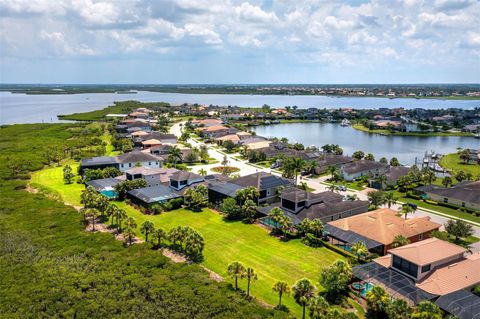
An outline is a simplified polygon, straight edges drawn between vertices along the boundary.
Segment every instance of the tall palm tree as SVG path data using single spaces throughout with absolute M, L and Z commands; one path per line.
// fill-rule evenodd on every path
M 367 305 L 368 303 L 368 308 L 378 314 L 379 313 L 384 313 L 386 310 L 387 306 L 389 303 L 390 298 L 383 288 L 379 286 L 374 286 L 366 295 Z
M 368 255 L 368 250 L 365 244 L 364 243 L 359 241 L 352 245 L 351 249 L 354 254 L 358 256 L 357 257 L 358 263 L 360 260 L 361 256 L 365 256 Z
M 442 181 L 442 185 L 446 188 L 448 188 L 448 186 L 452 184 L 452 178 L 449 176 L 445 176 Z
M 274 223 L 274 231 L 278 231 L 281 227 L 281 222 L 284 216 L 285 216 L 284 212 L 280 208 L 276 207 L 272 209 L 268 215 L 269 219 Z
M 408 214 L 415 213 L 415 209 L 410 205 L 408 204 L 404 204 L 401 209 L 400 212 L 400 213 L 404 215 L 405 221 L 407 218 Z
M 201 168 L 198 172 L 198 174 L 202 176 L 206 176 L 207 175 L 207 171 L 206 170 L 202 168 L 202 170 Z
M 329 174 L 330 172 L 331 178 L 333 180 L 335 174 L 337 170 L 338 169 L 334 166 L 329 166 L 328 169 Z
M 327 188 L 329 191 L 334 192 L 337 190 L 337 186 L 336 185 L 332 183 L 333 184 L 329 184 Z
M 118 232 L 121 233 L 122 231 L 122 221 L 125 221 L 128 217 L 128 216 L 125 210 L 121 209 L 118 209 L 117 214 L 117 218 Z
M 288 283 L 282 281 L 278 281 L 273 285 L 272 289 L 273 291 L 278 293 L 279 297 L 279 301 L 278 306 L 280 307 L 282 304 L 282 298 L 283 294 L 289 294 L 290 292 L 290 288 L 288 284 Z
M 127 237 L 130 245 L 132 244 L 132 242 L 133 236 L 135 235 L 135 231 L 134 231 L 137 226 L 137 224 L 134 218 L 132 217 L 128 217 L 125 222 L 126 230 L 126 239 Z
M 295 157 L 290 160 L 290 166 L 294 175 L 295 186 L 296 184 L 297 186 L 297 179 L 299 174 L 305 169 L 306 165 L 306 161 L 298 157 Z
M 250 295 L 249 294 L 250 288 L 250 284 L 252 280 L 256 280 L 258 279 L 257 275 L 254 270 L 254 269 L 249 267 L 246 269 L 245 276 L 247 279 L 247 299 Z
M 293 293 L 295 301 L 302 306 L 303 310 L 302 315 L 302 319 L 305 319 L 305 313 L 306 307 L 308 300 L 312 298 L 314 294 L 316 288 L 308 279 L 304 278 L 296 282 L 296 283 L 293 287 Z
M 154 231 L 152 234 L 153 239 L 157 241 L 157 247 L 159 247 L 161 246 L 161 242 L 165 237 L 166 239 L 166 234 L 164 230 L 160 228 L 155 230 Z
M 235 279 L 235 290 L 238 290 L 238 277 L 243 278 L 245 275 L 246 270 L 244 266 L 239 262 L 234 262 L 230 264 L 227 269 L 227 272 L 229 276 Z
M 313 160 L 311 161 L 310 161 L 306 164 L 306 168 L 310 174 L 315 174 L 315 171 L 318 166 L 318 162 L 317 162 Z
M 329 308 L 330 308 L 328 302 L 321 296 L 317 296 L 309 300 L 308 305 L 310 318 L 314 319 L 315 318 L 326 318 Z M 336 317 L 329 317 L 332 318 L 338 318 Z
M 148 238 L 149 234 L 151 234 L 155 231 L 154 224 L 150 221 L 144 221 L 146 222 L 142 223 L 140 230 L 143 235 L 144 233 L 145 238 L 145 242 L 148 242 Z
M 170 149 L 168 153 L 168 158 L 171 162 L 175 163 L 174 164 L 175 169 L 176 167 L 177 162 L 182 160 L 182 153 L 180 149 L 177 147 L 175 146 L 171 148 Z
M 94 208 L 90 208 L 92 209 L 88 209 L 88 215 L 91 217 L 92 221 L 92 231 L 95 232 L 95 222 L 97 218 L 101 215 L 100 211 Z
M 392 247 L 396 248 L 399 247 L 406 245 L 410 243 L 410 240 L 407 238 L 401 235 L 397 235 L 396 237 L 395 235 L 392 245 Z
M 113 225 L 114 219 L 116 216 L 118 208 L 117 206 L 113 204 L 109 204 L 106 210 L 106 212 L 107 216 L 111 218 L 110 223 L 110 225 Z

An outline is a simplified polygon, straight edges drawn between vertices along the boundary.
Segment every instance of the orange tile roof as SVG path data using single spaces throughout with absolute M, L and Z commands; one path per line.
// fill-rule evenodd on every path
M 208 127 L 204 130 L 207 132 L 212 132 L 222 130 L 226 130 L 229 128 L 222 125 L 215 125 L 213 126 Z
M 231 134 L 233 135 L 228 135 L 217 138 L 216 139 L 216 140 L 221 141 L 231 141 L 235 143 L 236 142 L 240 141 L 240 138 L 235 134 Z
M 426 265 L 446 259 L 457 255 L 461 255 L 467 251 L 465 248 L 436 238 L 430 238 L 425 240 L 389 250 L 388 252 L 407 260 L 420 266 Z
M 384 208 L 334 221 L 327 223 L 345 231 L 351 231 L 386 245 L 392 244 L 396 235 L 401 235 L 408 238 L 433 230 L 439 229 L 441 225 L 430 220 L 429 217 L 414 218 L 406 220 L 398 216 L 396 211 L 388 208 Z
M 130 135 L 135 136 L 143 136 L 151 134 L 144 131 L 136 131 L 138 132 L 134 132 Z
M 162 143 L 159 140 L 155 139 L 148 139 L 150 140 L 143 141 L 142 144 L 145 145 L 159 145 Z
M 443 295 L 476 285 L 476 284 L 480 283 L 480 252 L 467 257 L 463 260 L 458 262 L 435 270 L 421 282 L 416 286 L 427 292 L 438 295 Z

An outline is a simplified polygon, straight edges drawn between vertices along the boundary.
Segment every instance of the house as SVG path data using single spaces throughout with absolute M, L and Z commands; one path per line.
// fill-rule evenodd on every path
M 209 183 L 208 188 L 208 198 L 209 202 L 218 205 L 222 203 L 225 198 L 235 198 L 238 191 L 243 189 L 246 187 L 228 182 L 219 182 L 217 183 Z
M 223 123 L 222 120 L 216 119 L 195 119 L 190 122 L 193 126 L 201 126 L 205 127 L 216 126 L 220 125 Z
M 87 184 L 85 185 L 93 187 L 97 192 L 109 198 L 116 198 L 118 194 L 115 191 L 114 187 L 121 182 L 121 180 L 116 178 L 106 178 L 102 179 L 92 180 L 85 183 Z
M 343 247 L 349 247 L 357 242 L 361 241 L 365 243 L 370 251 L 378 254 L 383 255 L 392 247 L 395 237 L 400 235 L 406 238 L 412 243 L 423 240 L 430 237 L 431 232 L 439 229 L 441 225 L 430 220 L 430 217 L 413 218 L 405 220 L 404 218 L 398 216 L 398 212 L 387 208 L 383 208 L 330 222 L 325 225 L 325 230 L 328 231 L 331 243 Z
M 142 133 L 138 132 L 132 133 L 132 142 L 133 140 L 135 146 L 139 147 L 143 147 L 145 145 L 142 143 L 146 141 L 153 140 L 157 141 L 161 144 L 176 144 L 177 142 L 177 138 L 174 134 L 170 134 L 158 132 L 143 132 L 142 130 Z M 148 134 L 143 134 L 146 133 Z M 158 145 L 160 144 L 155 144 Z
M 156 139 L 149 139 L 144 141 L 140 144 L 142 144 L 142 148 L 147 149 L 145 148 L 150 148 L 156 146 L 162 145 L 162 142 Z
M 190 172 L 183 171 L 179 171 L 170 175 L 170 181 L 169 186 L 175 190 L 177 191 L 181 190 L 186 187 L 190 186 L 194 184 L 203 182 L 204 178 L 201 176 L 197 174 Z
M 381 286 L 394 297 L 403 299 L 414 306 L 424 300 L 430 300 L 447 312 L 459 318 L 468 319 L 474 318 L 480 314 L 480 297 L 472 294 L 469 290 L 480 282 L 480 253 L 468 254 L 466 249 L 448 242 L 435 238 L 425 240 L 389 250 L 387 255 L 376 259 L 372 262 L 354 267 L 353 271 L 354 277 L 358 278 L 365 283 Z
M 136 166 L 140 166 L 154 168 L 160 168 L 162 165 L 162 160 L 158 157 L 151 154 L 139 151 L 133 151 L 131 152 L 122 154 L 115 157 L 115 160 L 118 166 L 118 169 L 123 172 L 131 168 Z
M 126 195 L 131 199 L 133 203 L 146 207 L 150 207 L 155 204 L 163 203 L 176 198 L 181 198 L 182 196 L 174 191 L 170 187 L 163 185 L 156 185 L 158 186 L 147 187 L 138 189 L 130 190 Z
M 385 173 L 388 168 L 388 165 L 379 162 L 366 160 L 359 160 L 353 162 L 342 165 L 340 169 L 340 173 L 343 178 L 347 181 L 352 181 L 363 176 L 367 176 L 375 178 Z
M 421 197 L 442 203 L 452 205 L 458 207 L 464 207 L 471 210 L 480 211 L 480 181 L 475 182 L 465 182 L 459 183 L 451 187 L 447 188 L 435 185 L 429 185 L 416 188 L 415 190 L 423 194 Z
M 387 186 L 395 186 L 397 182 L 400 177 L 405 176 L 409 173 L 411 169 L 410 167 L 402 166 L 389 166 L 384 174 L 385 178 L 386 178 L 383 185 L 380 185 L 380 181 L 373 179 L 369 180 L 369 186 L 373 188 L 380 189 L 383 187 Z
M 318 165 L 316 169 L 315 170 L 316 174 L 320 174 L 324 172 L 330 167 L 334 167 L 338 168 L 343 165 L 353 162 L 353 158 L 347 156 L 332 154 L 327 154 L 329 153 L 325 154 L 321 154 L 315 161 L 316 161 Z
M 135 167 L 125 171 L 126 176 L 126 180 L 145 179 L 149 187 L 156 186 L 163 184 L 168 184 L 170 180 L 170 176 L 175 173 L 180 171 L 178 169 L 172 168 L 157 168 L 139 167 Z
M 471 124 L 463 127 L 462 130 L 464 132 L 476 133 L 480 132 L 480 124 Z
M 281 189 L 288 187 L 293 186 L 292 182 L 284 178 L 277 176 L 264 172 L 259 172 L 240 177 L 232 180 L 231 183 L 244 187 L 255 187 L 259 191 L 260 195 L 258 201 L 259 203 L 270 202 L 274 201 L 278 196 Z
M 280 202 L 266 207 L 260 207 L 258 211 L 266 216 L 275 207 L 282 209 L 287 217 L 291 218 L 294 225 L 298 224 L 306 218 L 311 220 L 319 218 L 324 223 L 346 217 L 366 212 L 368 209 L 369 203 L 366 201 L 343 201 L 343 196 L 333 192 L 327 191 L 319 193 L 313 193 L 295 188 L 291 188 L 282 192 L 280 196 Z
M 114 167 L 118 168 L 118 164 L 115 157 L 111 156 L 99 156 L 101 157 L 97 157 L 82 159 L 80 166 L 80 174 L 84 174 L 82 173 L 87 169 L 103 169 L 107 167 Z
M 235 144 L 238 144 L 240 140 L 240 137 L 236 134 L 230 134 L 232 135 L 227 135 L 220 137 L 214 139 L 217 143 L 222 144 L 223 142 L 230 141 Z

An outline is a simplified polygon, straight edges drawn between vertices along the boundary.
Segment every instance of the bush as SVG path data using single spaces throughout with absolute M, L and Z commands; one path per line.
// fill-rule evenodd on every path
M 335 252 L 336 252 L 345 257 L 351 261 L 356 261 L 357 259 L 357 257 L 353 254 L 346 251 L 336 246 L 329 243 L 330 242 L 323 241 L 323 245 L 327 248 Z
M 171 204 L 173 210 L 180 208 L 181 208 L 184 203 L 184 202 L 183 198 L 177 198 L 170 200 L 170 204 Z
M 323 245 L 323 241 L 319 238 L 315 237 L 313 234 L 309 233 L 308 232 L 304 238 L 302 238 L 302 242 L 306 245 L 312 247 L 320 247 Z
M 423 199 L 418 195 L 413 194 L 411 191 L 408 191 L 406 194 L 407 197 L 419 200 Z
M 438 202 L 431 200 L 424 200 L 424 202 L 432 205 L 438 205 Z

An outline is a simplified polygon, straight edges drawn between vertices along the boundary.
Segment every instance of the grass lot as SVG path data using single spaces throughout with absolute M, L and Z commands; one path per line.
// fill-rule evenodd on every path
M 325 248 L 311 248 L 304 245 L 298 240 L 292 240 L 288 242 L 283 242 L 269 235 L 268 231 L 257 225 L 251 225 L 240 222 L 225 222 L 220 215 L 208 209 L 200 213 L 196 213 L 182 209 L 153 216 L 144 214 L 124 203 L 117 203 L 120 207 L 126 210 L 129 215 L 135 218 L 139 226 L 146 220 L 152 221 L 156 226 L 168 231 L 173 227 L 181 225 L 188 225 L 199 231 L 206 240 L 203 265 L 225 277 L 228 264 L 234 261 L 239 261 L 246 266 L 253 267 L 258 275 L 258 281 L 254 282 L 251 287 L 254 296 L 274 306 L 278 300 L 277 295 L 270 289 L 277 280 L 285 281 L 292 285 L 299 279 L 305 277 L 310 279 L 318 286 L 319 275 L 322 268 L 343 257 Z M 292 297 L 286 297 L 284 302 L 295 314 L 299 315 L 301 310 L 300 306 L 296 305 Z M 246 290 L 246 281 L 240 281 L 240 287 Z
M 49 194 L 57 197 L 67 204 L 74 206 L 80 206 L 80 197 L 81 191 L 86 187 L 82 184 L 73 183 L 66 185 L 63 180 L 63 166 L 56 167 L 46 168 L 32 173 L 31 178 L 31 185 Z M 78 172 L 77 171 L 78 164 L 70 164 L 74 173 Z
M 352 127 L 354 129 L 369 133 L 388 135 L 401 136 L 426 136 L 424 137 L 433 136 L 473 136 L 473 134 L 472 133 L 462 132 L 454 132 L 456 133 L 448 132 L 428 132 L 424 133 L 412 132 L 395 132 L 397 131 L 392 132 L 388 130 L 382 129 L 374 129 L 372 130 L 366 127 L 361 124 L 353 124 Z
M 276 305 L 278 296 L 270 289 L 277 280 L 283 280 L 292 285 L 299 279 L 305 277 L 309 278 L 318 286 L 319 275 L 322 268 L 343 257 L 326 248 L 311 248 L 304 245 L 298 240 L 283 242 L 269 235 L 268 231 L 257 225 L 250 225 L 239 222 L 225 222 L 220 215 L 208 209 L 200 213 L 194 213 L 183 209 L 153 216 L 145 215 L 123 202 L 117 202 L 118 206 L 126 210 L 129 215 L 135 218 L 139 227 L 145 220 L 150 220 L 158 227 L 168 230 L 175 226 L 182 225 L 188 225 L 199 231 L 205 238 L 206 244 L 204 252 L 205 259 L 202 265 L 225 277 L 228 264 L 234 261 L 239 261 L 248 266 L 253 267 L 258 274 L 258 281 L 253 283 L 251 288 L 253 295 L 269 304 Z M 63 167 L 55 167 L 41 170 L 33 173 L 31 181 L 33 186 L 38 187 L 48 193 L 55 194 L 64 201 L 75 206 L 80 205 L 79 198 L 84 186 L 80 184 L 64 185 L 63 180 Z M 296 315 L 300 315 L 301 308 L 294 301 L 292 297 L 286 296 L 284 302 Z M 240 286 L 244 289 L 247 282 L 241 281 Z M 76 166 L 71 167 L 76 171 Z
M 442 158 L 439 163 L 442 167 L 449 171 L 454 172 L 459 171 L 461 170 L 465 172 L 469 172 L 474 176 L 480 176 L 480 165 L 472 163 L 466 164 L 462 163 L 464 162 L 460 160 L 458 153 L 452 153 L 444 156 Z

